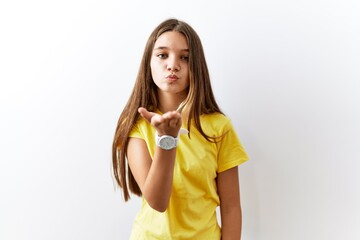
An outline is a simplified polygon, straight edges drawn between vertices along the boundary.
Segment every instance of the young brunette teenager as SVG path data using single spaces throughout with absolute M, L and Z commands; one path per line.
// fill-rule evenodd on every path
M 125 200 L 130 199 L 130 192 L 142 197 L 142 206 L 135 220 L 130 239 L 134 240 L 161 239 L 223 240 L 240 239 L 242 221 L 239 188 L 238 165 L 245 162 L 248 158 L 229 119 L 222 113 L 215 100 L 212 90 L 202 45 L 197 33 L 187 23 L 174 19 L 170 19 L 163 22 L 153 31 L 148 40 L 132 94 L 119 119 L 113 143 L 113 170 L 116 181 L 123 190 Z M 221 225 L 217 223 L 216 207 L 220 205 Z

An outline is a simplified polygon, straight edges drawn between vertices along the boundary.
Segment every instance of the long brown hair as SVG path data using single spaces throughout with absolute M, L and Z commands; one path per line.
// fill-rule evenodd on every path
M 154 45 L 159 36 L 168 31 L 175 31 L 181 33 L 186 37 L 189 47 L 189 88 L 187 97 L 184 102 L 184 112 L 186 112 L 187 126 L 190 133 L 191 122 L 193 121 L 195 127 L 207 141 L 213 142 L 213 137 L 206 135 L 202 129 L 200 119 L 200 114 L 218 113 L 222 113 L 215 100 L 211 86 L 209 74 L 202 45 L 200 39 L 194 29 L 185 22 L 174 19 L 168 19 L 155 28 L 148 39 L 132 93 L 119 118 L 117 125 L 112 148 L 112 155 L 113 171 L 116 182 L 123 190 L 125 202 L 130 198 L 129 190 L 136 195 L 141 196 L 141 191 L 126 161 L 126 151 L 128 143 L 128 137 L 132 128 L 139 118 L 138 108 L 143 107 L 153 111 L 158 108 L 157 91 L 157 87 L 153 81 L 150 66 L 150 62 Z

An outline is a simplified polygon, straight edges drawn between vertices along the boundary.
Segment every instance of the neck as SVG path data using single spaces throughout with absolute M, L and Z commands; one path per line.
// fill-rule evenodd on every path
M 161 112 L 164 113 L 168 112 L 169 111 L 176 111 L 179 106 L 185 99 L 187 95 L 187 93 L 181 93 L 177 94 L 162 92 L 163 91 L 158 91 L 159 105 L 158 107 Z

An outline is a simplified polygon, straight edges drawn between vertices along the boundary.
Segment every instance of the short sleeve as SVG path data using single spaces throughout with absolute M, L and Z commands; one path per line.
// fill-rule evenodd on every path
M 225 124 L 224 131 L 224 136 L 220 138 L 219 142 L 217 143 L 218 151 L 218 168 L 217 172 L 222 172 L 229 169 L 239 165 L 245 162 L 249 159 L 247 154 L 240 141 L 230 120 Z
M 141 131 L 139 122 L 135 124 L 132 128 L 132 129 L 129 134 L 129 137 L 133 137 L 137 138 L 144 139 L 144 137 Z

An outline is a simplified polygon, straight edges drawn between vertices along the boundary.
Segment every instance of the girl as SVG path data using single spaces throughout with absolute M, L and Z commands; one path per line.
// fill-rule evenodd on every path
M 237 166 L 248 159 L 229 119 L 222 113 L 215 100 L 211 87 L 209 75 L 201 42 L 197 34 L 187 23 L 174 19 L 170 19 L 161 23 L 152 33 L 148 39 L 133 92 L 118 121 L 112 148 L 114 177 L 123 191 L 126 202 L 130 197 L 129 191 L 142 197 L 142 207 L 135 220 L 130 239 L 193 239 L 197 240 L 222 239 L 241 239 L 241 212 L 238 173 Z M 221 229 L 217 223 L 216 206 L 220 206 L 221 220 Z

